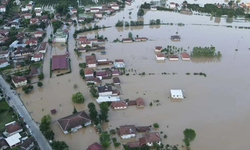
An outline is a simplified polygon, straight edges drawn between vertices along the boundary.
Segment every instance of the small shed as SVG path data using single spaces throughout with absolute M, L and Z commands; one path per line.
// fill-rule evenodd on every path
M 137 97 L 136 102 L 137 107 L 144 107 L 145 105 L 145 103 L 143 99 L 142 98 L 138 98 Z
M 56 112 L 56 109 L 52 109 L 51 112 L 51 114 L 56 114 L 57 110 Z
M 182 90 L 178 89 L 172 89 L 170 90 L 171 96 L 171 98 L 174 99 L 184 99 L 183 93 Z

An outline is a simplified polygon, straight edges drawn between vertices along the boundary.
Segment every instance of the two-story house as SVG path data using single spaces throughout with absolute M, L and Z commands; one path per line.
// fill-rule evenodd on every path
M 12 81 L 16 88 L 17 87 L 23 86 L 27 85 L 27 81 L 26 77 L 22 76 L 13 76 L 12 79 Z

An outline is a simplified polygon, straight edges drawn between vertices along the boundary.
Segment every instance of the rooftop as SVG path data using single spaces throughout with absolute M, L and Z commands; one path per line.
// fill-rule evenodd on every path
M 114 108 L 117 107 L 126 107 L 127 105 L 125 101 L 115 101 L 117 102 L 112 102 L 110 106 Z
M 153 132 L 151 133 L 144 133 L 143 135 L 145 139 L 146 143 L 153 142 L 157 142 L 161 141 L 161 140 L 160 136 L 158 132 Z
M 14 145 L 18 144 L 20 141 L 21 135 L 18 133 L 15 134 L 5 139 L 9 146 L 12 147 Z
M 13 76 L 12 79 L 15 83 L 17 83 L 27 80 L 26 77 L 22 76 Z
M 112 91 L 112 86 L 108 86 L 110 85 L 106 86 L 98 86 L 98 90 L 99 94 L 101 92 L 108 92 Z
M 88 149 L 86 150 L 102 150 L 102 146 L 96 142 L 92 144 L 88 147 Z
M 127 145 L 131 148 L 141 147 L 140 146 L 140 142 L 138 141 L 134 141 L 136 142 L 128 142 Z
M 19 125 L 21 124 L 15 121 L 14 121 L 12 122 L 11 122 L 7 124 L 5 124 L 6 131 L 9 133 L 12 133 L 21 129 L 22 129 L 21 125 Z
M 64 55 L 55 55 L 53 56 L 52 57 L 52 70 L 61 69 L 68 69 L 68 62 L 66 57 L 68 56 Z
M 28 139 L 24 140 L 23 144 L 21 146 L 21 150 L 24 149 L 26 150 L 34 141 L 35 143 L 35 141 L 34 137 L 29 137 Z
M 182 58 L 190 58 L 190 55 L 188 53 L 184 52 L 182 53 L 181 54 Z
M 129 134 L 136 134 L 136 129 L 134 125 L 123 125 L 125 126 L 120 126 L 119 128 L 119 132 L 121 136 Z

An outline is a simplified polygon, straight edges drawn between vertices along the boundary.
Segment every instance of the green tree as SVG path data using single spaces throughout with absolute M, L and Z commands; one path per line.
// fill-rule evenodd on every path
M 52 149 L 55 150 L 68 150 L 68 145 L 63 141 L 53 141 L 51 144 Z
M 55 135 L 53 131 L 52 130 L 48 130 L 46 131 L 45 131 L 44 135 L 47 140 L 54 140 L 54 135 Z
M 110 146 L 111 142 L 110 143 L 111 138 L 110 137 L 110 133 L 109 135 L 107 131 L 105 131 L 101 133 L 99 137 L 100 141 L 101 144 L 103 148 L 108 148 Z
M 130 31 L 128 34 L 128 37 L 132 39 L 133 37 L 132 33 Z
M 78 92 L 72 95 L 72 101 L 76 103 L 84 103 L 84 99 L 85 101 L 84 97 L 81 92 Z
M 221 17 L 222 13 L 222 10 L 218 9 L 216 12 L 216 16 L 219 17 Z
M 196 137 L 196 132 L 192 129 L 186 129 L 183 131 L 184 137 L 183 141 L 187 147 L 187 149 L 190 145 L 190 141 L 191 143 Z
M 40 87 L 44 86 L 43 85 L 43 83 L 41 82 L 37 82 L 37 86 Z
M 155 123 L 153 124 L 154 128 L 159 128 L 159 124 L 157 123 Z
M 68 13 L 67 12 L 66 19 L 70 19 L 71 15 Z
M 141 7 L 138 11 L 137 16 L 142 17 L 144 15 L 144 11 Z
M 61 21 L 57 20 L 55 21 L 53 21 L 52 24 L 54 32 L 55 33 L 57 29 L 59 29 L 62 25 L 63 23 Z
M 37 24 L 30 24 L 29 26 L 29 30 L 34 31 L 38 28 Z
M 44 73 L 42 71 L 38 76 L 39 80 L 45 79 L 44 78 Z
M 44 22 L 40 22 L 39 26 L 37 27 L 44 29 L 46 28 L 46 26 Z
M 93 120 L 95 125 L 99 124 L 100 122 L 99 123 L 98 113 L 96 109 L 95 104 L 91 102 L 91 103 L 88 104 L 89 111 L 89 115 L 92 120 Z
M 109 107 L 107 102 L 102 102 L 100 105 L 100 107 L 101 111 L 100 109 L 101 114 L 99 116 L 100 120 L 104 121 L 108 121 L 108 115 Z
M 72 113 L 72 114 L 76 114 L 77 112 L 76 107 L 75 109 L 75 105 Z

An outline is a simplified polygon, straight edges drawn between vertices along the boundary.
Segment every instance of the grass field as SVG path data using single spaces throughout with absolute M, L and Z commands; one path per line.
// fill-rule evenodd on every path
M 4 101 L 0 101 L 0 109 L 6 110 L 5 111 L 0 113 L 0 119 L 1 117 L 0 122 L 0 132 L 2 133 L 5 129 L 5 124 L 11 122 L 11 121 L 15 121 L 16 119 L 16 117 L 14 113 L 12 112 L 10 112 L 8 111 L 9 107 L 7 103 L 3 100 Z

